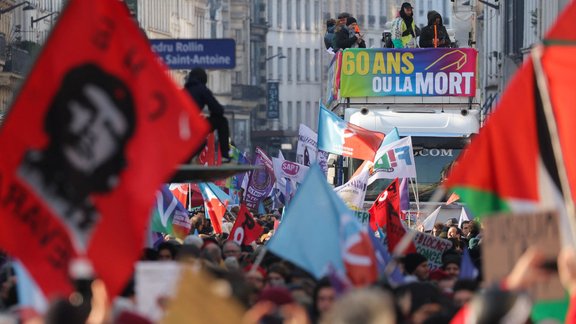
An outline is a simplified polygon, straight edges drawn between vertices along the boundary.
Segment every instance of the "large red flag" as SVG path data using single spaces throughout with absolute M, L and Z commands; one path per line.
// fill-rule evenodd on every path
M 234 241 L 240 245 L 248 245 L 257 240 L 263 232 L 263 228 L 256 222 L 244 204 L 241 204 L 239 212 L 232 229 L 230 233 L 229 239 Z
M 400 210 L 399 187 L 399 182 L 397 177 L 376 199 L 369 211 L 370 217 L 370 226 L 375 231 L 379 227 L 385 227 L 387 238 L 389 251 L 393 251 L 402 238 L 406 233 L 406 231 L 400 220 Z M 411 243 L 406 253 L 416 252 L 416 249 L 413 243 Z
M 105 283 L 110 295 L 115 297 L 133 272 L 133 264 L 141 253 L 155 192 L 181 162 L 204 140 L 209 128 L 195 104 L 173 83 L 123 3 L 117 0 L 70 0 L 43 51 L 17 97 L 0 131 L 0 247 L 22 261 L 49 298 L 72 291 L 68 270 L 71 262 L 80 257 L 90 261 L 96 273 Z

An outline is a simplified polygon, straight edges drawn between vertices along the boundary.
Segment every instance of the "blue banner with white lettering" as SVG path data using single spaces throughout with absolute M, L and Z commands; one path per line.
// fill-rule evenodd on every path
M 174 70 L 183 69 L 191 69 L 197 67 L 201 67 L 207 69 L 233 69 L 235 66 L 235 40 L 231 39 L 155 39 L 150 40 L 153 50 L 164 62 L 169 68 Z

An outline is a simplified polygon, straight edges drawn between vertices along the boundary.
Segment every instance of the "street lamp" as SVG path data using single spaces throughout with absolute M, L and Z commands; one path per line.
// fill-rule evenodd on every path
M 30 17 L 30 22 L 31 20 L 30 27 L 33 28 L 34 23 L 36 23 L 42 20 L 59 13 L 60 12 L 53 12 L 51 13 L 46 15 L 39 18 L 35 19 L 32 17 Z
M 26 4 L 26 6 L 22 9 L 26 11 L 33 10 L 35 9 L 30 3 L 29 1 L 25 1 L 18 4 L 16 4 L 6 8 L 0 9 L 0 15 L 11 11 L 21 6 Z
M 278 59 L 283 59 L 287 57 L 281 53 L 277 54 L 266 58 L 265 60 L 268 61 L 274 58 L 278 57 Z
M 494 9 L 498 10 L 500 9 L 499 4 L 499 2 L 498 4 L 494 4 L 483 0 L 477 0 L 480 2 Z M 499 1 L 497 0 L 495 1 L 497 2 Z

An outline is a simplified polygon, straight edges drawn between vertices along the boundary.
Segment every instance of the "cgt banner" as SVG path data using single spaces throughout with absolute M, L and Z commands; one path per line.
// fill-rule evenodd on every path
M 396 96 L 457 96 L 474 97 L 476 86 L 476 61 L 477 53 L 475 49 L 467 48 L 453 48 L 441 49 L 437 48 L 415 49 L 346 49 L 342 55 L 340 90 L 340 97 Z

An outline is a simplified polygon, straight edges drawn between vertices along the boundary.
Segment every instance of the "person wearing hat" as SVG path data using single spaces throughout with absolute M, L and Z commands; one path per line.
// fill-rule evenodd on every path
M 416 48 L 417 46 L 416 38 L 419 36 L 420 32 L 415 23 L 413 17 L 413 8 L 411 4 L 404 1 L 399 12 L 399 16 L 393 21 L 392 26 L 391 32 L 392 36 L 392 41 L 395 48 Z
M 428 265 L 428 261 L 426 257 L 419 253 L 408 253 L 404 258 L 404 268 L 406 276 L 406 282 L 425 281 L 429 280 L 430 271 Z

